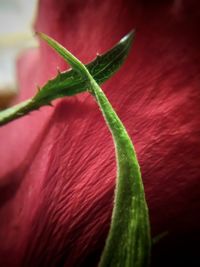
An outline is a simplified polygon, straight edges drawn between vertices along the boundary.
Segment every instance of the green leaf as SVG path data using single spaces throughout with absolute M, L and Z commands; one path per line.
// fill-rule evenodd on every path
M 110 78 L 120 67 L 124 62 L 128 54 L 134 38 L 134 34 L 135 33 L 131 32 L 124 37 L 110 50 L 106 53 L 102 55 L 98 55 L 95 60 L 90 63 L 85 65 L 97 82 L 99 84 L 101 84 Z M 43 101 L 50 102 L 56 98 L 66 96 L 71 96 L 78 93 L 86 91 L 88 89 L 87 82 L 77 71 L 72 69 L 73 70 L 63 73 L 59 74 L 56 78 L 48 82 L 38 94 L 35 98 L 36 99 L 43 102 Z M 54 43 L 54 48 L 56 52 L 61 53 L 64 47 L 57 43 L 56 41 L 42 33 L 37 33 L 39 37 L 46 41 L 50 46 Z
M 99 267 L 145 267 L 149 265 L 151 243 L 150 232 L 150 227 L 148 209 L 145 198 L 144 190 L 141 177 L 140 169 L 132 142 L 124 126 L 111 105 L 107 98 L 90 72 L 91 71 L 68 51 L 63 47 L 48 37 L 42 34 L 41 37 L 43 39 L 65 59 L 82 77 L 86 81 L 91 93 L 94 95 L 96 101 L 99 106 L 102 113 L 112 135 L 115 146 L 117 165 L 117 177 L 115 195 L 114 206 L 110 229 L 102 255 L 100 260 Z
M 71 96 L 83 92 L 87 90 L 87 82 L 76 70 L 70 70 L 65 72 L 58 72 L 57 76 L 53 79 L 48 81 L 37 93 L 34 97 L 19 104 L 15 106 L 0 112 L 0 126 L 25 115 L 29 113 L 34 110 L 36 110 L 43 106 L 48 105 L 54 100 L 58 98 L 66 96 Z M 123 63 L 127 56 L 131 46 L 134 35 L 132 31 L 131 33 L 126 36 L 119 41 L 114 47 L 104 54 L 96 57 L 96 59 L 90 63 L 86 65 L 90 72 L 98 83 L 101 84 L 111 77 L 120 67 Z M 46 35 L 38 33 L 41 37 Z

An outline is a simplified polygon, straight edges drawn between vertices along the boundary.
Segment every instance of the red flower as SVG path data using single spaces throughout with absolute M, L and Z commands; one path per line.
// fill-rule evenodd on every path
M 193 261 L 198 260 L 196 240 L 199 240 L 200 177 L 200 90 L 200 65 L 199 42 L 200 5 L 198 1 L 134 1 L 118 0 L 112 1 L 40 0 L 35 30 L 44 32 L 59 41 L 84 62 L 92 60 L 97 52 L 102 53 L 113 45 L 133 27 L 137 30 L 136 42 L 130 56 L 120 72 L 102 87 L 124 123 L 134 142 L 141 166 L 150 213 L 153 236 L 167 230 L 169 234 L 154 248 L 152 266 L 177 266 L 176 260 L 182 265 L 189 260 L 188 266 L 194 266 Z M 10 267 L 17 266 L 33 267 L 78 266 L 96 266 L 106 237 L 110 219 L 116 170 L 113 145 L 111 137 L 96 105 L 90 96 L 86 93 L 79 96 L 56 101 L 55 108 L 47 107 L 0 128 L 0 266 Z M 21 93 L 19 101 L 34 95 L 36 83 L 42 84 L 55 75 L 57 66 L 64 70 L 67 66 L 43 42 L 38 50 L 27 52 L 19 63 L 19 73 Z

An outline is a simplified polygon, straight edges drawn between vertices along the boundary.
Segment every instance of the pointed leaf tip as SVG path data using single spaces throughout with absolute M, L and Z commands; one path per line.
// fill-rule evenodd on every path
M 120 43 L 122 43 L 127 42 L 128 44 L 128 42 L 131 43 L 132 43 L 133 40 L 135 36 L 135 32 L 136 31 L 132 30 L 130 32 L 123 37 L 121 38 Z

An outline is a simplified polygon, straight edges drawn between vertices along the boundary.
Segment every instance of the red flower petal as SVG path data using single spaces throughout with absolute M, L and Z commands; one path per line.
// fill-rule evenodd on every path
M 198 259 L 195 240 L 199 240 L 199 228 L 200 160 L 199 154 L 200 136 L 200 96 L 199 92 L 200 76 L 199 32 L 200 14 L 198 1 L 154 1 L 150 3 L 146 1 L 137 2 L 120 0 L 110 1 L 70 1 L 40 0 L 39 11 L 35 26 L 37 31 L 43 31 L 59 41 L 85 63 L 94 58 L 97 51 L 100 53 L 109 48 L 133 27 L 137 29 L 136 41 L 131 54 L 122 70 L 104 86 L 105 91 L 131 135 L 135 144 L 141 166 L 150 212 L 153 235 L 168 231 L 168 236 L 159 244 L 153 260 L 153 266 L 174 266 L 177 259 L 182 266 L 189 259 L 192 267 L 192 260 Z M 113 142 L 95 103 L 88 94 L 83 95 L 55 102 L 55 108 L 45 108 L 0 129 L 0 219 L 0 266 L 7 266 L 52 266 L 95 266 L 103 246 L 108 228 L 112 207 L 113 191 L 115 179 L 115 164 Z M 19 74 L 23 99 L 34 94 L 36 83 L 42 84 L 55 74 L 57 65 L 66 69 L 65 64 L 43 43 L 39 50 L 24 56 L 19 63 L 20 70 Z

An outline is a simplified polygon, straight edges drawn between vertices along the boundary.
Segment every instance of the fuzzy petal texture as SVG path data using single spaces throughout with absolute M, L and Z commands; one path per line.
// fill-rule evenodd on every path
M 107 95 L 126 127 L 134 142 L 140 163 L 150 212 L 152 232 L 153 237 L 167 230 L 168 235 L 153 247 L 152 266 L 199 266 L 198 247 L 200 236 L 200 218 L 199 214 L 200 204 L 200 57 L 199 49 L 200 45 L 199 25 L 200 21 L 200 5 L 198 0 L 155 1 L 111 0 L 107 1 L 97 0 L 39 0 L 35 29 L 46 33 L 60 42 L 85 63 L 93 59 L 97 53 L 104 52 L 117 42 L 120 38 L 133 28 L 137 30 L 136 40 L 131 53 L 122 69 L 110 80 L 103 87 Z M 79 96 L 54 101 L 54 108 L 46 107 L 1 128 L 0 130 L 0 266 L 11 267 L 85 267 L 96 266 L 105 241 L 111 216 L 116 172 L 114 149 L 112 139 L 98 108 L 90 96 L 85 93 Z M 41 43 L 40 47 L 23 55 L 18 64 L 21 93 L 18 102 L 33 95 L 37 84 L 41 85 L 56 74 L 56 66 L 66 70 L 67 66 L 46 44 Z

